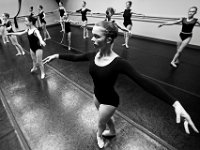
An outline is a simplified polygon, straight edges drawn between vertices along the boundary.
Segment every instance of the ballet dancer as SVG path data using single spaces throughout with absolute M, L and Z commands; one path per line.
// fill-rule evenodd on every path
M 31 73 L 36 71 L 37 69 L 37 67 L 39 67 L 41 72 L 41 79 L 43 79 L 45 78 L 45 74 L 43 62 L 42 63 L 43 51 L 42 46 L 45 46 L 46 44 L 43 40 L 41 35 L 40 34 L 39 30 L 37 29 L 35 25 L 37 20 L 38 19 L 31 16 L 27 17 L 29 18 L 25 18 L 25 23 L 28 29 L 25 30 L 25 31 L 13 33 L 7 33 L 10 35 L 21 35 L 27 33 L 28 41 L 29 39 L 30 48 L 30 52 L 33 63 L 33 68 L 31 69 Z
M 132 4 L 132 1 L 127 1 L 126 4 L 126 10 L 125 8 L 124 12 L 118 13 L 115 14 L 121 14 L 123 13 L 124 22 L 123 23 L 124 27 L 128 30 L 131 31 L 132 27 L 132 22 L 131 20 L 132 14 L 139 16 L 144 16 L 144 15 L 133 12 L 132 12 L 131 8 Z M 124 32 L 124 35 L 125 43 L 121 45 L 124 46 L 127 48 L 129 48 L 128 44 L 129 40 L 129 39 L 131 35 L 129 32 Z
M 63 5 L 63 2 L 59 2 L 59 10 L 58 8 L 60 17 L 61 31 L 59 32 L 64 32 L 64 26 L 63 17 L 66 12 L 66 10 Z
M 86 14 L 87 16 L 87 12 L 91 12 L 90 13 L 92 16 L 91 10 L 87 8 L 86 9 L 86 4 L 87 4 L 84 0 L 82 3 L 82 8 L 78 10 L 75 11 L 82 14 L 82 18 L 83 26 L 82 25 L 83 29 L 83 38 L 85 39 L 89 37 L 87 26 L 87 18 Z
M 1 16 L 0 18 L 0 29 L 3 43 L 6 44 L 8 41 L 9 43 L 8 36 L 7 38 L 5 31 L 6 33 L 4 25 L 4 22 Z
M 20 44 L 19 44 L 16 36 L 14 35 L 9 35 L 9 36 L 7 35 L 9 38 L 12 44 L 13 45 L 14 45 L 17 51 L 16 57 L 17 56 L 22 55 L 26 54 L 25 53 L 23 49 Z M 9 19 L 10 15 L 8 13 L 4 13 L 2 16 L 4 23 L 5 30 L 5 34 L 10 33 L 14 33 L 12 26 L 12 24 L 10 20 Z
M 44 41 L 49 40 L 47 39 L 51 39 L 51 37 L 48 31 L 47 31 L 45 18 L 45 14 L 43 8 L 43 6 L 41 5 L 39 5 L 39 15 L 38 13 L 39 20 L 38 18 L 39 22 L 39 27 L 41 27 L 44 35 Z
M 30 16 L 34 17 L 33 16 L 35 15 L 33 11 L 33 6 L 31 6 L 29 10 L 30 14 Z
M 114 88 L 117 78 L 119 74 L 124 74 L 131 78 L 135 82 L 145 89 L 145 90 L 154 95 L 160 99 L 174 107 L 177 120 L 177 123 L 180 123 L 180 119 L 184 117 L 184 126 L 187 133 L 189 133 L 188 124 L 192 127 L 194 131 L 198 133 L 198 131 L 194 124 L 189 115 L 182 106 L 179 101 L 159 86 L 153 82 L 147 79 L 137 72 L 128 61 L 122 58 L 112 49 L 113 47 L 114 41 L 118 34 L 118 28 L 114 22 L 101 21 L 101 22 L 96 23 L 92 30 L 93 37 L 92 38 L 92 42 L 94 43 L 94 47 L 99 50 L 96 52 L 90 52 L 83 54 L 54 54 L 44 59 L 43 62 L 47 63 L 55 59 L 61 59 L 69 61 L 90 61 L 89 70 L 90 75 L 93 79 L 94 85 L 94 102 L 99 114 L 98 123 L 97 139 L 97 143 L 100 148 L 103 148 L 105 143 L 103 136 L 115 136 L 116 132 L 113 121 L 112 122 L 112 117 L 119 105 L 119 97 L 117 93 Z M 110 130 L 105 130 L 107 125 Z
M 112 20 L 112 16 L 116 13 L 115 12 L 114 8 L 110 7 L 108 7 L 106 11 L 106 17 L 105 21 L 115 22 L 115 23 L 119 29 L 125 32 L 129 32 L 127 33 L 132 34 L 131 30 L 129 30 L 118 25 L 115 21 L 116 20 Z
M 60 43 L 62 43 L 64 39 L 65 35 L 66 34 L 67 34 L 68 48 L 68 50 L 71 50 L 71 23 L 72 23 L 76 24 L 75 23 L 79 24 L 79 22 L 73 21 L 69 19 L 69 14 L 65 12 L 63 16 L 62 22 L 64 22 L 64 30 L 62 39 Z
M 198 24 L 200 27 L 200 23 L 197 18 L 194 18 L 194 16 L 197 12 L 198 7 L 194 6 L 190 8 L 189 7 L 188 14 L 187 18 L 184 17 L 179 19 L 179 20 L 171 22 L 166 22 L 162 24 L 161 24 L 157 27 L 161 27 L 165 25 L 172 25 L 182 23 L 182 30 L 179 35 L 181 40 L 177 42 L 177 49 L 176 53 L 173 58 L 171 62 L 171 66 L 175 68 L 177 68 L 178 63 L 179 65 L 180 60 L 179 60 L 183 50 L 189 43 L 191 41 L 193 33 L 192 32 L 193 29 L 196 24 Z

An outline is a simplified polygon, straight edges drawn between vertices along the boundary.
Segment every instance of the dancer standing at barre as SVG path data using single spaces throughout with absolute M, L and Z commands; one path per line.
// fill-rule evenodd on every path
M 39 20 L 38 18 L 39 22 L 39 27 L 41 27 L 44 35 L 44 41 L 49 40 L 47 39 L 51 39 L 49 32 L 47 31 L 45 18 L 45 14 L 43 8 L 43 7 L 41 4 L 39 7 L 39 15 L 38 13 Z
M 89 70 L 90 75 L 93 79 L 94 85 L 94 101 L 97 108 L 99 114 L 98 123 L 97 142 L 99 147 L 103 148 L 105 143 L 102 135 L 107 136 L 112 136 L 116 135 L 116 132 L 112 118 L 112 117 L 119 105 L 119 97 L 117 93 L 114 88 L 117 78 L 119 74 L 124 74 L 131 78 L 135 82 L 145 89 L 145 90 L 174 107 L 177 120 L 177 123 L 180 123 L 180 120 L 183 116 L 184 120 L 184 126 L 187 133 L 189 133 L 188 124 L 192 127 L 195 132 L 199 132 L 198 131 L 191 119 L 189 115 L 182 106 L 179 101 L 159 86 L 153 82 L 147 79 L 136 71 L 130 64 L 130 63 L 119 56 L 114 52 L 113 47 L 114 41 L 118 34 L 118 28 L 115 23 L 106 21 L 102 21 L 95 24 L 92 31 L 93 36 L 92 41 L 94 43 L 94 47 L 99 50 L 96 52 L 90 52 L 83 54 L 56 54 L 49 56 L 43 60 L 45 64 L 55 59 L 63 59 L 69 61 L 90 61 Z M 110 130 L 105 130 L 107 125 Z
M 14 35 L 10 35 L 8 36 L 12 44 L 13 45 L 14 45 L 17 51 L 16 57 L 17 56 L 22 55 L 26 54 L 25 53 L 23 49 L 20 44 L 19 44 L 16 36 Z M 12 26 L 12 24 L 10 20 L 9 19 L 10 15 L 8 13 L 4 13 L 2 16 L 3 18 L 5 30 L 6 30 L 6 34 L 9 33 L 14 33 Z
M 0 17 L 0 29 L 3 43 L 5 44 L 9 42 L 8 37 L 6 35 L 6 29 L 4 25 L 4 22 L 2 17 Z
M 131 33 L 132 26 L 132 22 L 131 20 L 132 14 L 140 16 L 144 16 L 144 15 L 132 12 L 131 8 L 132 4 L 132 3 L 131 1 L 127 1 L 126 4 L 126 9 L 124 11 L 123 13 L 122 11 L 124 20 L 123 24 L 127 30 L 129 30 Z M 124 35 L 125 43 L 121 45 L 124 46 L 127 48 L 129 48 L 128 44 L 129 40 L 129 39 L 131 35 L 129 32 L 124 32 Z M 117 12 L 116 14 L 118 14 Z
M 89 35 L 87 27 L 87 21 L 88 23 L 87 19 L 87 15 L 86 17 L 88 11 L 89 12 L 91 13 L 91 10 L 87 8 L 86 9 L 86 4 L 87 4 L 84 0 L 82 3 L 82 8 L 76 11 L 77 12 L 81 13 L 82 17 L 83 27 L 82 25 L 83 29 L 83 38 L 85 39 L 89 37 Z
M 66 12 L 66 11 L 63 5 L 63 2 L 59 2 L 59 7 L 58 11 L 59 9 L 60 20 L 61 28 L 61 32 L 64 32 L 64 24 L 63 19 L 64 15 Z
M 177 51 L 173 58 L 171 62 L 171 66 L 176 68 L 180 61 L 180 57 L 184 48 L 188 45 L 192 38 L 193 33 L 192 32 L 193 29 L 196 24 L 198 24 L 200 27 L 200 23 L 197 18 L 194 18 L 194 16 L 197 12 L 197 8 L 198 7 L 194 6 L 190 8 L 189 9 L 187 18 L 184 17 L 179 19 L 179 20 L 171 22 L 166 22 L 162 24 L 161 24 L 157 27 L 162 27 L 164 25 L 170 25 L 182 23 L 182 30 L 180 34 L 179 35 L 181 39 L 181 40 L 177 42 Z
M 39 67 L 41 72 L 41 79 L 43 79 L 45 78 L 45 74 L 44 67 L 42 60 L 43 54 L 42 46 L 45 46 L 46 44 L 42 39 L 42 38 L 39 31 L 35 26 L 37 19 L 31 16 L 27 17 L 29 18 L 25 18 L 25 23 L 28 28 L 27 30 L 20 32 L 13 33 L 9 33 L 9 35 L 21 35 L 27 33 L 28 38 L 30 46 L 30 52 L 33 63 L 33 68 L 31 69 L 31 73 L 36 71 L 37 69 L 37 67 Z

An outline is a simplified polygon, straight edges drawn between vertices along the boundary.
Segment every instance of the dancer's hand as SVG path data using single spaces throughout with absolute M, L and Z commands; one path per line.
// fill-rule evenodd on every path
M 40 42 L 41 46 L 46 46 L 46 43 L 43 41 Z
M 173 105 L 174 109 L 175 107 L 176 119 L 176 123 L 180 123 L 181 121 L 181 117 L 185 118 L 184 119 L 184 127 L 187 134 L 191 134 L 190 133 L 188 125 L 190 125 L 195 132 L 199 133 L 199 132 L 195 126 L 190 116 L 185 110 L 182 106 L 177 100 Z
M 55 55 L 51 55 L 47 57 L 44 59 L 43 60 L 43 64 L 49 63 L 51 61 L 57 58 L 58 58 L 58 54 L 53 54 Z

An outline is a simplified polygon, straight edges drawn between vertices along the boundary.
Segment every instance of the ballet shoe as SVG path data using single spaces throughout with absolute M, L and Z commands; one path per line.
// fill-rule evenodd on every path
M 104 133 L 103 131 L 102 136 L 109 137 L 115 137 L 116 135 L 116 133 L 111 133 L 111 131 L 109 130 L 104 130 Z
M 44 79 L 45 78 L 45 74 L 43 74 L 45 73 L 41 74 L 41 79 Z
M 68 46 L 68 50 L 71 50 L 71 48 L 72 47 Z
M 104 142 L 103 137 L 99 137 L 97 133 L 97 143 L 99 147 L 99 148 L 103 148 L 104 146 Z
M 33 67 L 31 70 L 31 73 L 35 72 L 36 70 L 37 72 L 37 68 Z
M 45 41 L 48 39 L 44 38 L 44 42 Z
M 23 55 L 21 53 L 17 53 L 16 56 L 18 56 Z
M 175 62 L 171 62 L 170 64 L 172 67 L 177 68 L 177 64 L 176 66 Z
M 22 55 L 25 55 L 25 52 L 23 50 Z

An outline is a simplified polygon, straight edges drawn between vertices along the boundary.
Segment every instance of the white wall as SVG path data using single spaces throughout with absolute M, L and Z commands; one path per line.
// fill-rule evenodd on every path
M 200 1 L 198 0 L 167 0 L 169 1 L 163 0 L 134 0 L 133 3 L 132 10 L 135 12 L 144 14 L 148 16 L 169 17 L 177 18 L 187 16 L 187 12 L 190 7 L 195 5 L 199 8 L 199 12 L 197 13 L 195 17 L 199 18 L 200 21 Z M 180 25 L 169 26 L 165 26 L 161 28 L 157 29 L 158 23 L 151 23 L 147 22 L 133 21 L 133 28 L 132 30 L 134 34 L 143 36 L 148 37 L 150 37 L 172 41 L 177 41 L 179 38 L 179 34 L 181 29 Z M 116 12 L 120 12 L 124 10 L 126 0 L 86 0 L 87 4 L 87 7 L 93 11 L 94 12 L 101 12 L 101 13 L 105 12 L 106 8 L 110 6 L 114 7 L 116 10 Z M 78 0 L 65 0 L 65 6 L 67 10 L 75 11 L 76 10 L 80 8 L 81 8 L 82 1 Z M 192 40 L 190 44 L 200 46 L 200 37 L 199 39 L 200 31 L 200 27 L 195 26 L 197 27 L 194 28 L 194 32 Z M 89 19 L 89 23 L 93 23 L 97 21 L 103 19 L 87 18 Z M 124 20 L 116 20 L 117 24 L 123 25 L 122 22 Z M 80 17 L 71 17 L 75 20 L 80 20 Z
M 39 5 L 43 5 L 45 13 L 46 12 L 51 11 L 57 9 L 58 6 L 55 0 L 22 0 L 22 5 L 21 10 L 19 16 L 29 15 L 30 14 L 29 11 L 30 6 L 32 6 L 34 7 L 34 11 L 37 15 L 38 12 L 38 9 Z M 6 12 L 10 14 L 10 17 L 14 17 L 17 13 L 18 9 L 18 0 L 0 0 L 0 14 L 1 14 Z M 57 13 L 54 14 L 46 17 L 47 24 L 51 24 L 56 22 L 54 21 L 59 18 Z M 18 19 L 19 26 L 19 30 L 25 29 L 26 28 L 24 24 L 24 19 L 20 19 L 19 21 Z

